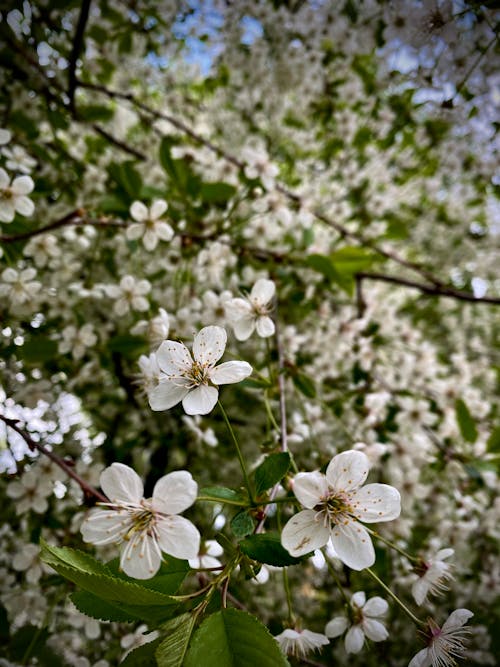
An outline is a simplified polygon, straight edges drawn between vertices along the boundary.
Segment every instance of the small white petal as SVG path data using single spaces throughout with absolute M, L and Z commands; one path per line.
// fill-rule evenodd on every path
M 345 639 L 345 648 L 347 653 L 359 653 L 363 647 L 364 641 L 364 634 L 362 629 L 360 625 L 355 625 L 348 630 Z
M 300 512 L 291 518 L 283 528 L 281 536 L 281 541 L 282 545 L 292 556 L 299 557 L 315 550 L 323 546 L 328 542 L 329 536 L 329 531 L 317 517 L 317 512 L 308 509 Z
M 363 620 L 362 627 L 365 635 L 370 639 L 375 642 L 382 641 L 386 640 L 389 635 L 388 631 L 382 623 L 372 618 L 366 618 Z
M 401 510 L 401 498 L 398 490 L 391 486 L 384 484 L 375 483 L 369 484 L 355 491 L 350 494 L 351 504 L 354 510 L 354 515 L 362 521 L 368 523 L 390 521 L 400 516 Z
M 125 233 L 128 240 L 135 240 L 141 238 L 144 232 L 144 225 L 140 223 L 133 223 L 127 226 Z
M 183 559 L 193 559 L 197 557 L 200 549 L 200 534 L 196 527 L 188 520 L 181 516 L 173 515 L 165 518 L 158 522 L 157 526 L 158 532 L 158 542 L 162 551 L 176 558 Z
M 121 463 L 116 462 L 101 472 L 100 479 L 101 488 L 111 501 L 138 502 L 143 498 L 143 485 L 142 481 L 135 471 L 128 466 Z
M 4 189 L 8 187 L 10 182 L 10 179 L 6 171 L 2 168 L 0 168 L 0 189 Z
M 147 229 L 144 234 L 143 239 L 143 244 L 146 249 L 151 252 L 157 247 L 158 243 L 158 238 L 154 230 L 150 229 Z
M 336 617 L 328 622 L 325 628 L 325 633 L 328 637 L 333 638 L 337 637 L 343 634 L 347 628 L 349 623 L 346 617 Z
M 161 562 L 161 554 L 153 539 L 147 535 L 142 534 L 135 539 L 123 544 L 120 561 L 120 565 L 123 571 L 129 576 L 138 579 L 148 579 L 154 576 L 160 568 Z
M 252 289 L 250 295 L 250 300 L 259 304 L 265 305 L 272 301 L 274 297 L 276 289 L 275 284 L 273 281 L 266 279 L 257 280 Z
M 153 508 L 166 514 L 179 514 L 192 505 L 195 501 L 197 496 L 198 486 L 188 471 L 175 471 L 164 476 L 156 482 L 153 492 Z
M 149 214 L 151 219 L 156 220 L 160 218 L 164 214 L 168 208 L 168 205 L 166 201 L 162 199 L 154 200 L 150 208 Z
M 190 390 L 185 386 L 180 385 L 176 382 L 172 382 L 165 380 L 163 380 L 148 393 L 148 399 L 150 406 L 153 411 L 158 411 L 167 410 L 173 407 L 183 400 Z
M 311 473 L 298 473 L 293 480 L 293 491 L 296 497 L 302 505 L 308 509 L 313 509 L 319 503 L 322 498 L 326 498 L 329 493 L 329 487 L 325 475 L 319 472 L 313 472 Z
M 442 627 L 442 632 L 448 632 L 463 626 L 470 618 L 474 616 L 473 612 L 469 610 L 464 608 L 460 608 L 453 611 L 445 622 Z
M 273 321 L 270 317 L 266 316 L 259 316 L 256 321 L 256 328 L 257 334 L 261 337 L 268 337 L 272 336 L 275 332 L 275 325 Z
M 372 566 L 375 561 L 375 554 L 372 542 L 370 536 L 362 525 L 356 522 L 351 520 L 347 525 L 339 524 L 332 526 L 331 531 L 332 544 L 339 559 L 352 569 L 359 570 Z
M 364 591 L 359 591 L 355 593 L 354 593 L 351 599 L 351 604 L 359 608 L 361 608 L 365 605 L 366 599 L 366 595 Z
M 12 184 L 11 189 L 14 195 L 26 195 L 32 192 L 34 188 L 34 183 L 33 179 L 29 176 L 20 176 L 15 178 Z
M 234 298 L 227 301 L 225 306 L 226 315 L 230 322 L 235 322 L 244 317 L 249 317 L 254 318 L 254 312 L 252 307 L 249 302 L 245 299 L 239 298 Z
M 21 196 L 16 199 L 15 204 L 15 208 L 18 213 L 26 217 L 32 215 L 35 209 L 35 206 L 32 200 L 25 196 Z
M 255 329 L 255 318 L 253 314 L 240 318 L 232 324 L 234 333 L 237 340 L 242 341 L 246 341 L 251 335 Z
M 168 375 L 175 376 L 182 375 L 191 369 L 193 364 L 192 358 L 186 346 L 175 341 L 165 340 L 159 347 L 156 353 L 158 364 L 161 370 Z
M 142 202 L 138 201 L 134 201 L 130 207 L 130 213 L 133 219 L 139 222 L 143 222 L 149 218 L 149 213 L 147 207 Z
M 454 554 L 454 549 L 450 548 L 446 548 L 439 550 L 436 554 L 435 558 L 432 560 L 444 560 L 448 558 Z
M 365 481 L 369 471 L 369 462 L 368 458 L 363 452 L 351 450 L 339 454 L 333 457 L 326 471 L 326 477 L 330 485 L 337 491 L 351 491 L 359 488 Z
M 218 399 L 218 391 L 215 387 L 211 387 L 206 385 L 200 385 L 188 393 L 185 397 L 182 402 L 185 412 L 189 415 L 205 415 L 212 411 L 216 404 Z
M 430 667 L 432 664 L 428 648 L 424 648 L 415 655 L 412 659 L 408 665 L 408 667 Z
M 217 361 L 222 357 L 226 346 L 227 338 L 227 334 L 224 328 L 217 326 L 210 326 L 202 328 L 196 335 L 193 342 L 193 355 L 195 360 L 202 364 L 206 364 L 210 367 L 214 366 Z
M 0 221 L 8 223 L 13 221 L 15 215 L 15 211 L 14 202 L 11 198 L 6 200 L 0 200 Z
M 174 231 L 168 223 L 164 222 L 160 222 L 155 225 L 155 231 L 159 239 L 169 242 L 174 236 Z
M 411 592 L 417 605 L 421 606 L 426 599 L 430 588 L 429 582 L 421 576 L 418 580 L 413 583 L 412 587 Z
M 247 362 L 235 361 L 230 361 L 221 364 L 210 370 L 209 375 L 211 381 L 216 385 L 237 383 L 243 380 L 251 374 L 253 370 L 251 365 Z
M 382 598 L 377 596 L 371 598 L 367 601 L 363 607 L 363 614 L 366 616 L 376 617 L 385 615 L 387 612 L 389 607 L 387 601 Z

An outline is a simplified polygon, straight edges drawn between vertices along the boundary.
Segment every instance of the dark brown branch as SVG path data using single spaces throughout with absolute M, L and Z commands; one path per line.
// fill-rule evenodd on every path
M 484 303 L 500 305 L 500 298 L 494 297 L 477 297 L 472 293 L 446 286 L 442 284 L 434 284 L 430 285 L 410 280 L 396 276 L 378 273 L 361 272 L 355 275 L 358 282 L 365 279 L 388 283 L 416 289 L 422 293 L 429 296 L 452 298 L 458 300 L 475 303 Z
M 85 29 L 88 19 L 91 2 L 91 0 L 82 0 L 80 12 L 73 42 L 73 46 L 69 60 L 68 71 L 68 88 L 69 108 L 73 113 L 75 110 L 74 98 L 77 85 L 77 79 L 76 74 L 77 62 L 83 47 Z
M 92 123 L 92 127 L 96 133 L 105 138 L 108 142 L 112 144 L 136 158 L 142 161 L 146 161 L 147 158 L 145 154 L 123 142 L 95 123 Z
M 42 444 L 34 440 L 28 432 L 19 426 L 19 420 L 7 418 L 0 413 L 0 419 L 10 428 L 20 435 L 24 440 L 31 451 L 37 451 L 47 457 L 59 467 L 70 477 L 76 481 L 86 496 L 92 496 L 102 503 L 109 503 L 109 499 L 99 491 L 89 484 L 79 475 L 75 472 L 73 468 L 60 457 Z

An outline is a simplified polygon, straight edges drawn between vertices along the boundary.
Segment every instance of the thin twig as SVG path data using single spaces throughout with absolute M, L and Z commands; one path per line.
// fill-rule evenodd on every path
M 91 0 L 82 0 L 80 12 L 73 42 L 73 47 L 70 55 L 68 67 L 68 89 L 69 107 L 74 113 L 75 109 L 74 99 L 77 83 L 76 70 L 77 62 L 83 47 L 85 29 L 88 20 Z
M 64 460 L 42 444 L 34 440 L 28 432 L 19 426 L 19 420 L 6 417 L 0 413 L 0 419 L 9 427 L 22 437 L 31 451 L 37 451 L 46 456 L 66 473 L 70 477 L 75 480 L 86 495 L 95 497 L 99 501 L 105 503 L 109 503 L 109 499 L 99 491 L 85 481 L 81 476 L 77 474 L 71 466 L 67 464 Z

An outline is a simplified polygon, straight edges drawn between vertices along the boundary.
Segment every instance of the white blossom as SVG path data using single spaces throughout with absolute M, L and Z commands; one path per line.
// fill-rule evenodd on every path
M 450 571 L 451 565 L 443 561 L 454 554 L 454 550 L 450 548 L 446 548 L 438 551 L 435 556 L 426 560 L 422 560 L 415 569 L 419 577 L 412 585 L 412 594 L 417 604 L 422 605 L 429 595 L 435 595 L 447 590 L 446 581 L 453 577 Z
M 157 386 L 148 395 L 151 408 L 156 411 L 169 409 L 182 401 L 183 408 L 188 415 L 207 414 L 213 409 L 218 399 L 218 385 L 240 382 L 252 373 L 252 367 L 245 361 L 230 361 L 214 366 L 223 355 L 228 337 L 224 328 L 216 326 L 209 326 L 204 328 L 195 336 L 193 344 L 193 357 L 183 343 L 168 340 L 161 344 L 156 354 L 158 364 L 162 372 Z
M 243 160 L 247 163 L 244 170 L 246 178 L 253 179 L 260 179 L 264 187 L 268 190 L 273 190 L 275 183 L 275 179 L 279 172 L 278 167 L 271 163 L 267 154 L 263 149 L 257 149 L 250 147 L 245 147 L 241 152 Z
M 365 636 L 372 641 L 378 642 L 387 639 L 388 631 L 379 619 L 387 613 L 388 605 L 383 598 L 376 596 L 367 600 L 364 591 L 358 591 L 352 597 L 350 602 L 349 617 L 343 616 L 335 617 L 326 624 L 325 633 L 328 637 L 333 638 L 340 636 L 347 630 L 344 642 L 346 653 L 359 653 L 363 647 Z
M 6 164 L 7 168 L 25 174 L 29 174 L 36 165 L 36 160 L 27 153 L 25 149 L 19 146 L 13 146 L 10 148 L 3 148 L 2 153 L 7 157 Z
M 475 614 L 467 609 L 461 608 L 453 611 L 443 625 L 439 627 L 433 619 L 429 619 L 427 626 L 427 647 L 418 652 L 409 663 L 408 667 L 456 667 L 456 660 L 464 655 L 464 640 L 470 629 L 462 627 Z
M 157 348 L 161 343 L 167 339 L 170 325 L 168 313 L 163 308 L 159 308 L 159 314 L 150 320 L 141 320 L 132 327 L 131 332 L 134 335 L 146 335 L 150 342 L 153 348 Z
M 62 339 L 59 343 L 58 349 L 61 354 L 65 354 L 71 352 L 74 359 L 79 360 L 85 355 L 87 348 L 94 346 L 97 341 L 97 336 L 94 331 L 94 325 L 91 323 L 86 323 L 79 329 L 73 325 L 69 325 L 62 330 Z
M 6 171 L 0 167 L 0 222 L 8 223 L 12 222 L 15 216 L 16 212 L 24 216 L 30 216 L 34 212 L 35 207 L 31 199 L 27 196 L 34 188 L 34 183 L 31 177 L 26 175 L 20 176 L 13 179 L 12 183 Z
M 305 629 L 297 629 L 287 628 L 281 633 L 274 637 L 280 646 L 282 652 L 286 655 L 290 655 L 299 658 L 305 657 L 308 652 L 313 651 L 329 643 L 328 639 L 325 635 Z
M 108 296 L 115 299 L 114 312 L 119 316 L 125 316 L 131 309 L 141 312 L 147 311 L 149 307 L 149 303 L 144 295 L 148 294 L 151 289 L 151 285 L 148 280 L 143 279 L 138 281 L 131 275 L 125 275 L 121 280 L 119 285 L 106 285 L 105 290 Z
M 132 578 L 145 579 L 153 577 L 160 568 L 163 552 L 180 559 L 188 559 L 198 557 L 200 542 L 200 535 L 194 524 L 178 515 L 192 505 L 196 499 L 198 486 L 188 471 L 175 471 L 160 478 L 156 483 L 151 499 L 144 499 L 142 481 L 132 468 L 120 463 L 114 463 L 100 474 L 101 488 L 111 501 L 106 509 L 97 508 L 92 510 L 82 524 L 81 532 L 85 541 L 97 545 L 120 544 L 120 565 L 123 571 Z
M 352 569 L 361 570 L 372 565 L 375 561 L 375 554 L 370 535 L 358 520 L 368 523 L 393 520 L 400 515 L 400 494 L 393 486 L 375 483 L 363 486 L 369 471 L 369 462 L 367 456 L 361 452 L 352 450 L 334 456 L 327 468 L 326 475 L 319 472 L 305 473 L 298 473 L 293 480 L 293 491 L 298 500 L 306 509 L 300 512 L 289 520 L 282 531 L 281 542 L 291 555 L 299 557 L 325 545 L 330 538 L 338 558 Z
M 36 270 L 32 267 L 18 271 L 10 267 L 3 271 L 1 275 L 3 282 L 0 286 L 0 297 L 8 297 L 13 305 L 20 304 L 24 304 L 30 302 L 40 290 L 42 286 L 40 282 L 32 279 L 36 276 Z
M 174 232 L 171 226 L 161 218 L 168 208 L 168 204 L 163 199 L 158 199 L 154 201 L 149 209 L 141 201 L 134 201 L 130 208 L 130 213 L 132 217 L 136 222 L 127 227 L 126 232 L 127 239 L 134 240 L 142 237 L 142 242 L 147 251 L 151 251 L 155 249 L 159 240 L 169 241 L 174 237 Z
M 225 306 L 226 314 L 233 327 L 236 338 L 241 341 L 247 340 L 256 328 L 259 337 L 268 337 L 274 335 L 275 327 L 273 320 L 268 316 L 272 309 L 272 303 L 275 293 L 275 285 L 273 281 L 265 279 L 258 279 L 254 285 L 247 299 L 240 298 L 236 298 L 228 300 Z

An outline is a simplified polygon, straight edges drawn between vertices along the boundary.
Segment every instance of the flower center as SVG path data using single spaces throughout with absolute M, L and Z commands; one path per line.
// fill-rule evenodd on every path
M 196 361 L 193 361 L 191 368 L 185 372 L 185 377 L 191 380 L 193 386 L 198 386 L 202 384 L 208 384 L 208 379 L 207 366 Z
M 11 189 L 10 188 L 6 188 L 4 189 L 0 189 L 0 199 L 7 200 L 11 200 L 13 197 L 13 193 Z
M 133 525 L 131 527 L 123 537 L 124 540 L 129 540 L 133 538 L 135 534 L 145 532 L 151 536 L 153 532 L 156 521 L 156 513 L 150 508 L 145 506 L 142 502 L 143 509 L 140 509 L 133 513 L 132 518 Z
M 332 493 L 326 497 L 314 508 L 318 513 L 323 515 L 324 519 L 324 524 L 327 526 L 332 524 L 335 525 L 341 523 L 348 523 L 353 513 L 353 509 L 349 503 L 347 497 L 338 493 Z

